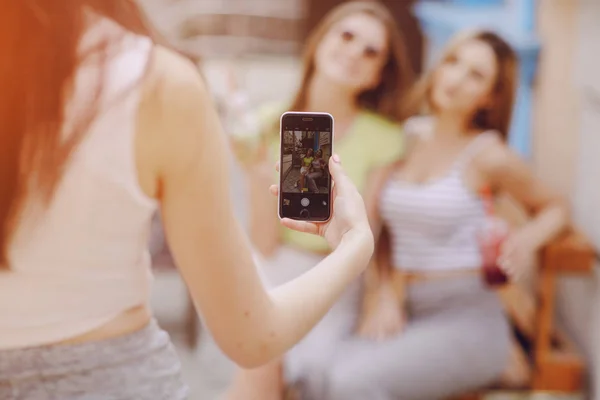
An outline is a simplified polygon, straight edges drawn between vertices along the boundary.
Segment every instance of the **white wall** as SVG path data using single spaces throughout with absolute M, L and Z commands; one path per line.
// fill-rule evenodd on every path
M 575 186 L 574 205 L 576 221 L 600 251 L 600 73 L 600 0 L 580 0 L 579 27 L 579 50 L 576 57 L 576 66 L 577 88 L 581 98 L 581 123 L 579 133 L 580 144 L 574 182 Z M 578 313 L 577 309 L 590 310 L 588 324 L 580 323 L 579 327 L 588 328 L 583 336 L 586 349 L 592 354 L 592 361 L 595 367 L 592 374 L 595 391 L 594 399 L 600 399 L 600 336 L 600 298 L 598 277 L 588 284 L 587 294 L 577 296 L 577 290 L 571 291 L 573 298 L 569 312 Z M 586 318 L 584 313 L 580 319 Z
M 564 137 L 571 137 L 574 133 L 577 145 L 572 156 L 566 155 L 565 160 L 572 159 L 572 166 L 567 167 L 573 176 L 567 186 L 572 197 L 575 224 L 593 241 L 596 248 L 600 249 L 600 77 L 598 68 L 600 64 L 600 2 L 596 0 L 581 0 L 577 2 L 568 2 L 577 9 L 576 16 L 575 39 L 570 46 L 573 50 L 571 57 L 566 59 L 567 63 L 572 60 L 573 68 L 565 78 L 572 82 L 576 95 L 572 104 L 565 104 L 565 109 L 576 109 L 576 121 L 570 129 L 568 125 L 563 125 Z M 558 314 L 589 359 L 591 369 L 590 374 L 592 386 L 600 388 L 600 348 L 597 344 L 600 337 L 600 280 L 596 271 L 593 276 L 584 278 L 564 278 L 560 284 Z M 600 389 L 596 393 L 593 398 L 600 399 Z M 558 100 L 566 100 L 559 95 Z
M 298 23 L 306 16 L 305 0 L 204 0 L 138 0 L 158 29 L 181 49 L 205 56 L 224 56 L 251 52 L 279 54 L 297 54 L 299 43 L 295 38 L 282 39 L 276 34 L 285 26 L 298 34 L 301 28 Z M 197 35 L 187 38 L 182 38 L 184 26 L 205 31 L 209 26 L 213 27 L 216 22 L 219 33 L 212 35 Z M 237 18 L 233 22 L 229 16 L 250 16 L 267 17 L 281 21 L 270 25 L 265 25 L 247 18 Z M 210 19 L 198 18 L 203 16 L 210 16 Z M 247 35 L 248 32 L 254 32 L 254 36 Z M 263 35 L 268 32 L 268 40 Z M 271 25 L 278 31 L 273 31 Z

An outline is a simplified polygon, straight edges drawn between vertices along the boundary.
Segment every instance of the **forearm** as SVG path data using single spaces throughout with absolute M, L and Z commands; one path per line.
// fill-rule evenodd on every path
M 372 235 L 368 232 L 347 235 L 337 249 L 315 267 L 306 273 L 292 281 L 271 291 L 272 307 L 262 326 L 262 338 L 258 340 L 264 344 L 262 353 L 256 355 L 261 364 L 283 353 L 305 336 L 316 323 L 323 317 L 349 284 L 357 278 L 371 258 L 373 247 Z
M 281 228 L 277 214 L 277 198 L 269 193 L 269 187 L 273 182 L 272 173 L 268 174 L 261 171 L 252 171 L 248 173 L 249 207 L 249 235 L 252 242 L 255 247 L 262 255 L 269 256 L 274 252 L 279 243 Z
M 543 209 L 530 220 L 522 229 L 527 232 L 527 235 L 530 239 L 533 246 L 537 249 L 542 247 L 562 232 L 567 226 L 569 219 L 569 214 L 567 205 L 562 201 L 557 200 Z

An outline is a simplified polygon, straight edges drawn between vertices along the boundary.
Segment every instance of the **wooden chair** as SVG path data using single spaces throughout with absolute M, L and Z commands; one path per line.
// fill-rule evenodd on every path
M 466 394 L 457 398 L 459 400 L 482 400 L 487 392 L 492 391 L 508 392 L 515 391 L 531 393 L 538 392 L 551 392 L 567 395 L 577 394 L 584 390 L 586 370 L 584 359 L 567 336 L 554 325 L 557 280 L 560 275 L 587 274 L 591 272 L 595 257 L 594 249 L 582 234 L 575 232 L 569 232 L 546 247 L 540 254 L 539 275 L 531 301 L 523 297 L 523 292 L 517 292 L 513 286 L 501 294 L 519 338 L 520 349 L 525 356 L 531 369 L 531 375 L 522 387 L 506 387 L 501 385 L 487 391 Z M 524 301 L 515 302 L 519 295 Z

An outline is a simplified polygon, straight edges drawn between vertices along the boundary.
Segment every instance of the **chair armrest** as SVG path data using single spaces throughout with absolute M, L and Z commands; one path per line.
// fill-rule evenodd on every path
M 569 231 L 549 244 L 542 250 L 541 259 L 541 268 L 548 270 L 552 270 L 559 273 L 588 273 L 592 270 L 595 258 L 595 251 L 591 243 L 582 233 L 575 231 Z

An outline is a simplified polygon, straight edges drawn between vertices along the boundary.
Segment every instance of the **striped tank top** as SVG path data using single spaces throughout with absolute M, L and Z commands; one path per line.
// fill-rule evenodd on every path
M 383 222 L 389 230 L 391 238 L 392 260 L 394 267 L 407 271 L 422 272 L 429 272 L 480 268 L 482 263 L 477 237 L 478 231 L 484 222 L 485 212 L 481 199 L 463 183 L 464 169 L 481 148 L 497 135 L 494 131 L 489 131 L 476 136 L 461 153 L 449 171 L 442 177 L 429 182 L 417 184 L 391 178 L 383 187 L 380 203 L 381 214 Z

